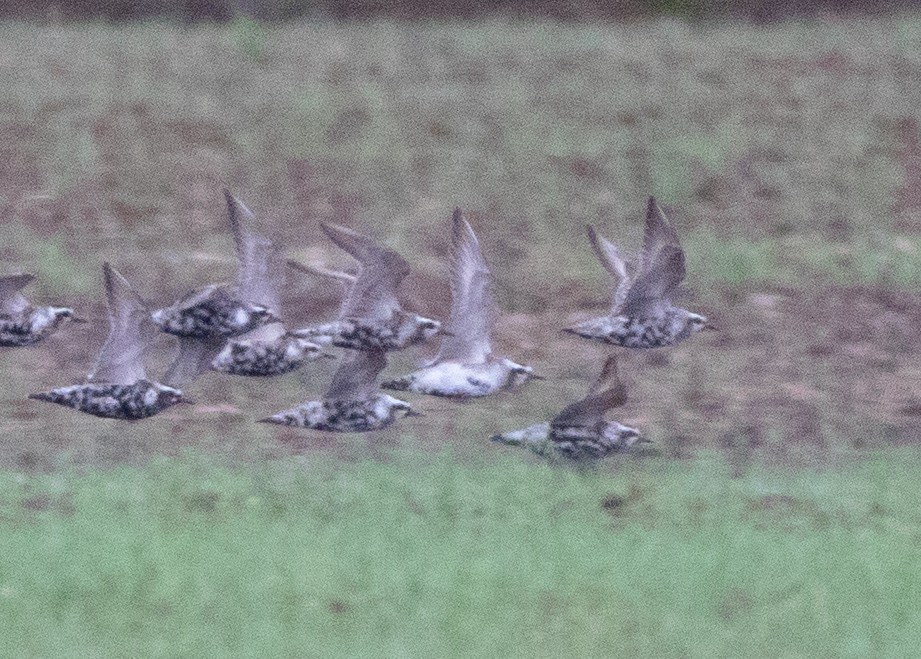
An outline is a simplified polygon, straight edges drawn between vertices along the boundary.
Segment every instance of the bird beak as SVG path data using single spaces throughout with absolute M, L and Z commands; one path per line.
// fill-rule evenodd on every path
M 703 327 L 704 330 L 719 331 L 719 328 L 711 324 L 705 324 Z
M 412 409 L 406 411 L 405 416 L 408 417 L 423 417 L 426 415 L 425 414 Z
M 81 317 L 75 316 L 71 316 L 71 321 L 76 323 L 85 324 L 89 322 L 89 321 Z
M 441 330 L 441 334 L 445 336 L 452 337 L 456 337 L 456 334 L 452 332 L 445 330 Z
M 187 398 L 183 397 L 177 402 L 184 404 L 194 405 L 196 404 L 194 400 Z
M 267 423 L 276 424 L 279 422 L 270 417 L 260 419 L 256 421 L 259 423 Z
M 546 378 L 548 377 L 533 373 L 530 376 L 531 379 L 536 380 L 542 381 L 548 379 Z
M 330 353 L 323 352 L 319 354 L 319 357 L 327 359 L 334 359 L 332 360 L 338 359 L 337 355 Z

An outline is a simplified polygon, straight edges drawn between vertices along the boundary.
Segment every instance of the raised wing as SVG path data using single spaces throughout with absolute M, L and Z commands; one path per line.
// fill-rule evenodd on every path
M 585 398 L 564 408 L 551 422 L 551 426 L 556 427 L 587 426 L 602 421 L 605 413 L 609 410 L 624 404 L 627 399 L 627 393 L 626 386 L 619 380 L 616 356 L 612 355 L 607 360 L 598 379 L 593 385 Z
M 409 272 L 409 265 L 400 255 L 393 250 L 381 247 L 369 238 L 340 225 L 321 223 L 321 227 L 332 241 L 359 261 L 361 269 L 357 279 L 346 297 L 341 316 L 377 320 L 388 320 L 400 307 L 396 294 L 398 287 Z
M 163 383 L 169 386 L 180 388 L 191 382 L 210 369 L 210 364 L 223 347 L 225 340 L 219 337 L 208 338 L 186 337 L 178 337 L 179 346 L 177 354 L 173 361 L 163 376 Z
M 490 290 L 490 272 L 480 250 L 478 241 L 469 223 L 463 218 L 461 210 L 456 208 L 452 217 L 452 259 L 451 282 L 452 302 L 450 316 L 436 361 L 457 360 L 469 363 L 484 362 L 491 352 L 490 334 L 497 312 L 496 305 Z
M 686 274 L 685 257 L 680 247 L 668 245 L 658 251 L 655 258 L 646 270 L 638 276 L 627 294 L 620 312 L 627 317 L 647 317 L 663 307 L 670 305 L 673 293 L 684 279 Z
M 87 377 L 89 382 L 102 382 L 118 384 L 131 384 L 147 377 L 144 364 L 144 354 L 150 342 L 157 333 L 156 327 L 151 320 L 148 307 L 132 288 L 128 281 L 106 262 L 103 266 L 110 329 L 93 368 Z
M 596 255 L 603 266 L 616 280 L 616 284 L 612 299 L 612 314 L 618 313 L 626 297 L 632 281 L 631 275 L 628 268 L 627 260 L 616 245 L 597 233 L 592 226 L 587 226 L 587 231 L 590 243 Z
M 377 390 L 376 379 L 379 374 L 386 366 L 386 358 L 383 351 L 376 350 L 374 351 L 354 351 L 355 355 L 349 361 L 342 363 L 335 373 L 330 388 L 324 398 L 328 399 L 354 400 L 367 398 Z
M 673 246 L 680 249 L 680 244 L 677 234 L 654 197 L 650 196 L 648 200 L 644 232 L 643 248 L 640 263 L 640 273 L 647 272 L 653 265 L 660 250 L 667 246 Z
M 335 280 L 339 282 L 343 289 L 343 298 L 340 307 L 340 316 L 344 315 L 346 304 L 348 300 L 349 294 L 358 277 L 358 275 L 342 271 L 329 269 L 323 266 L 308 264 L 304 264 L 292 259 L 287 259 L 288 266 L 299 272 L 313 275 Z
M 224 193 L 227 205 L 229 219 L 234 238 L 238 258 L 237 285 L 240 297 L 247 302 L 264 306 L 280 315 L 280 294 L 285 279 L 284 260 L 282 250 L 266 237 L 254 232 L 255 218 L 251 211 L 225 188 Z
M 0 277 L 0 313 L 4 314 L 13 315 L 20 313 L 25 310 L 30 306 L 28 301 L 19 291 L 32 281 L 34 280 L 34 276 L 30 274 L 14 274 Z
M 194 308 L 212 299 L 219 300 L 231 300 L 232 297 L 225 286 L 220 284 L 213 284 L 204 287 L 190 290 L 173 305 L 176 308 L 181 311 L 185 311 Z

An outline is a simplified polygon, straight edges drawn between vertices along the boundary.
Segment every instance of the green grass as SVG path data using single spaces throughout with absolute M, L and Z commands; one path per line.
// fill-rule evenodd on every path
M 145 467 L 26 476 L 5 472 L 0 477 L 0 620 L 6 656 L 219 656 L 901 656 L 921 642 L 919 518 L 914 495 L 921 468 L 917 451 L 883 455 L 821 471 L 754 469 L 736 480 L 720 457 L 709 453 L 689 461 L 616 459 L 589 473 L 553 468 L 518 454 L 490 448 L 490 461 L 457 461 L 448 450 L 427 458 L 397 450 L 385 461 L 290 461 L 231 467 L 193 456 L 157 460 Z
M 921 17 L 906 15 L 869 19 L 791 22 L 764 27 L 651 21 L 624 26 L 510 22 L 262 25 L 245 19 L 225 26 L 0 24 L 0 205 L 4 269 L 38 273 L 29 291 L 39 302 L 71 302 L 95 324 L 67 329 L 35 349 L 4 352 L 0 422 L 0 656 L 904 656 L 921 644 L 921 522 L 915 504 L 921 456 L 893 445 L 918 443 L 918 316 L 915 292 L 921 283 L 917 172 L 921 90 L 909 73 L 921 57 Z M 88 369 L 105 329 L 98 265 L 112 259 L 148 299 L 166 303 L 193 285 L 225 279 L 233 269 L 219 189 L 231 186 L 296 256 L 335 263 L 340 255 L 317 230 L 319 220 L 340 221 L 373 233 L 412 258 L 404 295 L 417 310 L 444 317 L 447 223 L 453 205 L 466 207 L 491 265 L 503 316 L 497 331 L 497 349 L 548 376 L 522 392 L 463 405 L 414 397 L 425 417 L 367 437 L 332 437 L 253 424 L 250 420 L 323 393 L 336 365 L 323 363 L 271 382 L 207 376 L 189 387 L 198 405 L 178 407 L 141 424 L 115 424 L 24 399 L 27 393 L 75 381 Z M 644 197 L 652 192 L 670 207 L 688 254 L 689 284 L 722 331 L 655 355 L 633 354 L 621 360 L 631 399 L 617 414 L 653 439 L 656 455 L 620 457 L 584 474 L 483 442 L 488 434 L 547 418 L 585 392 L 605 349 L 559 335 L 571 315 L 605 299 L 607 279 L 583 237 L 586 222 L 628 248 L 639 244 Z M 296 324 L 333 310 L 332 292 L 297 278 L 285 303 Z M 174 345 L 164 336 L 151 356 L 151 373 L 160 373 Z M 388 376 L 411 369 L 423 352 L 392 355 Z

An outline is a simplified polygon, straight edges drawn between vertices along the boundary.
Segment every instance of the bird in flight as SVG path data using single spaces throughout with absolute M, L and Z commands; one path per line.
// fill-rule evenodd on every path
M 156 334 L 156 329 L 151 322 L 149 309 L 122 275 L 107 263 L 103 267 L 108 308 L 109 332 L 93 368 L 83 383 L 33 394 L 28 398 L 62 405 L 99 417 L 128 420 L 137 420 L 152 416 L 177 403 L 188 402 L 179 389 L 148 379 L 144 363 L 146 349 Z
M 628 348 L 656 348 L 675 344 L 702 330 L 715 329 L 704 316 L 679 307 L 673 303 L 673 298 L 686 275 L 685 257 L 676 233 L 654 198 L 649 197 L 645 226 L 643 248 L 638 258 L 632 261 L 626 259 L 616 245 L 598 234 L 592 227 L 588 227 L 589 240 L 597 256 L 607 271 L 617 279 L 611 310 L 608 315 L 585 321 L 565 330 L 578 336 Z
M 403 377 L 382 383 L 381 388 L 448 397 L 476 397 L 485 396 L 500 390 L 520 385 L 535 376 L 532 368 L 493 354 L 490 336 L 498 311 L 490 289 L 490 271 L 482 255 L 478 240 L 471 226 L 463 216 L 461 209 L 456 208 L 452 217 L 452 230 L 451 311 L 437 356 L 430 364 Z

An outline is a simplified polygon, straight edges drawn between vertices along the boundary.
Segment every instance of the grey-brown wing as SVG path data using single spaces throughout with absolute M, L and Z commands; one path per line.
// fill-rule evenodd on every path
M 162 382 L 169 386 L 180 388 L 196 379 L 210 369 L 210 364 L 223 347 L 225 340 L 219 337 L 208 338 L 186 337 L 178 337 L 178 352 L 162 378 Z
M 125 278 L 106 262 L 103 267 L 109 319 L 109 332 L 93 368 L 87 377 L 88 381 L 121 384 L 130 384 L 147 377 L 144 365 L 144 356 L 149 343 L 157 335 L 157 330 L 151 319 L 148 307 Z
M 640 274 L 630 288 L 619 312 L 628 317 L 647 317 L 670 305 L 674 293 L 686 275 L 685 257 L 680 247 L 666 246 L 659 251 L 647 270 Z
M 605 363 L 598 379 L 590 389 L 586 397 L 564 408 L 551 422 L 552 427 L 579 426 L 586 426 L 603 420 L 604 414 L 609 410 L 624 404 L 627 399 L 627 392 L 626 387 L 619 379 L 616 356 L 611 355 Z
M 491 352 L 490 333 L 498 311 L 490 289 L 490 272 L 481 251 L 475 234 L 458 207 L 452 217 L 452 254 L 451 287 L 452 299 L 450 315 L 436 361 L 453 360 L 475 363 L 484 361 Z
M 409 273 L 409 265 L 398 253 L 393 250 L 379 246 L 371 239 L 347 228 L 332 224 L 321 223 L 321 227 L 330 239 L 341 248 L 353 256 L 361 265 L 361 270 L 344 303 L 342 317 L 349 317 L 382 320 L 389 319 L 400 307 L 396 293 L 400 284 Z
M 342 301 L 340 305 L 340 316 L 344 314 L 349 294 L 357 279 L 357 275 L 349 272 L 334 270 L 321 266 L 310 264 L 305 264 L 289 258 L 287 261 L 288 266 L 299 272 L 313 275 L 335 280 L 339 282 L 343 290 L 343 294 Z
M 238 263 L 237 270 L 237 286 L 239 295 L 243 301 L 264 306 L 280 315 L 280 297 L 285 278 L 285 263 L 282 250 L 269 239 L 255 231 L 255 218 L 251 211 L 225 188 L 224 193 L 227 205 L 228 216 L 235 242 Z
M 653 266 L 658 252 L 666 246 L 673 246 L 680 249 L 680 244 L 677 234 L 654 197 L 650 196 L 648 200 L 644 231 L 643 248 L 640 263 L 640 273 L 646 272 Z
M 172 305 L 181 311 L 188 310 L 210 300 L 231 300 L 231 296 L 225 285 L 217 284 L 213 284 L 204 287 L 190 290 Z
M 331 385 L 325 397 L 327 399 L 336 399 L 353 400 L 366 398 L 377 390 L 376 379 L 379 374 L 386 366 L 386 358 L 384 352 L 379 350 L 371 351 L 354 351 L 354 356 L 348 361 L 343 362 L 334 374 Z
M 599 234 L 591 226 L 587 226 L 587 231 L 590 243 L 596 255 L 603 266 L 616 280 L 614 291 L 612 295 L 612 314 L 617 314 L 625 299 L 631 284 L 632 278 L 626 257 L 616 245 Z
M 21 289 L 34 280 L 34 275 L 28 274 L 15 274 L 0 277 L 0 313 L 14 315 L 23 311 L 30 306 L 28 300 L 20 293 Z

